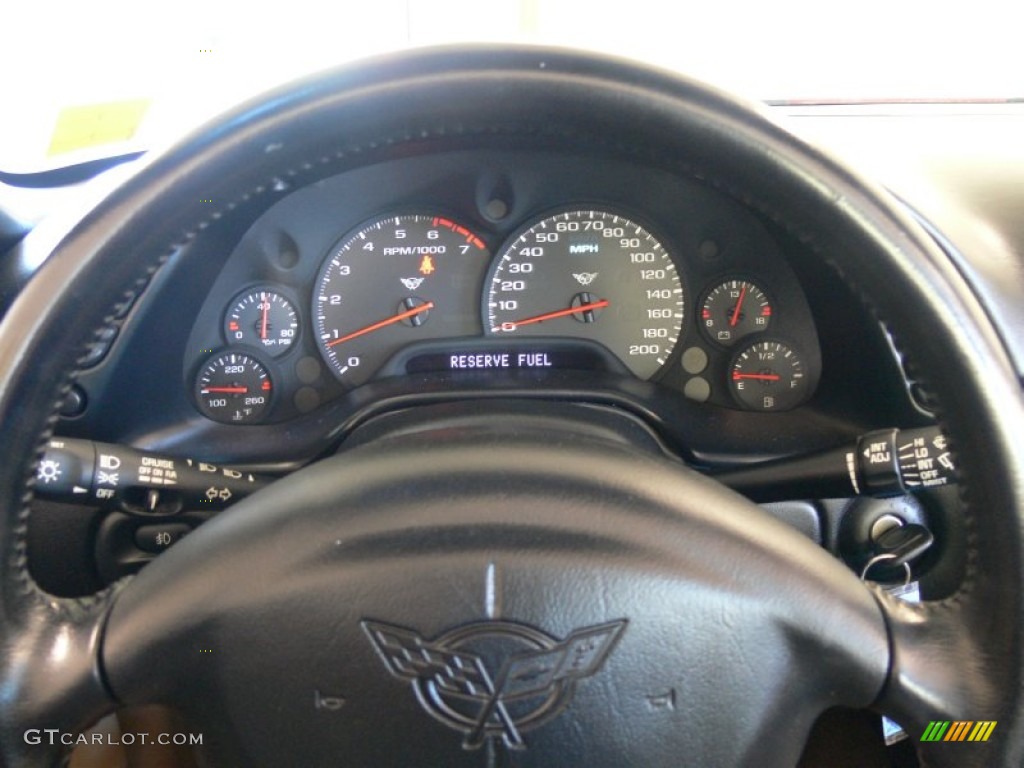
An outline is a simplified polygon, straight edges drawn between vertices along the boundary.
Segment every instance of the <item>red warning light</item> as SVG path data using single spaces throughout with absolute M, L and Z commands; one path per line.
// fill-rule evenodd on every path
M 237 322 L 232 320 L 229 324 L 229 330 L 233 331 L 237 331 L 239 330 L 239 326 Z
M 772 310 L 770 306 L 766 306 L 762 309 L 761 316 L 766 317 L 772 316 Z
M 432 274 L 435 270 L 434 262 L 430 255 L 424 255 L 419 268 L 419 272 L 426 276 Z
M 264 391 L 270 391 L 271 389 L 271 382 L 268 380 L 264 380 L 260 388 Z

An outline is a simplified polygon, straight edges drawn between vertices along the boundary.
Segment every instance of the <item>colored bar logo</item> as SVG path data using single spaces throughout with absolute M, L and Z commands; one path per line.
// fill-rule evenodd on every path
M 921 742 L 961 742 L 965 741 L 976 742 L 983 742 L 988 741 L 996 726 L 998 721 L 931 721 L 921 737 Z

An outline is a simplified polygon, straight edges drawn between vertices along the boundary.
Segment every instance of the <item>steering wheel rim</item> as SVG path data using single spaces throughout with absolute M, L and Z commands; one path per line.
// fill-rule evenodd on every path
M 198 199 L 226 199 L 228 208 L 260 203 L 277 176 L 301 183 L 402 152 L 526 142 L 536 146 L 592 148 L 670 167 L 703 180 L 771 217 L 822 253 L 890 327 L 937 397 L 942 424 L 960 458 L 968 534 L 968 569 L 959 592 L 942 602 L 910 606 L 876 595 L 891 642 L 889 673 L 875 705 L 919 735 L 929 720 L 997 720 L 992 740 L 967 752 L 924 743 L 919 749 L 932 765 L 1020 764 L 1022 747 L 1021 528 L 1024 470 L 1013 443 L 1024 427 L 1019 383 L 986 313 L 942 252 L 886 195 L 780 129 L 756 109 L 695 83 L 623 62 L 559 51 L 515 49 L 442 49 L 389 58 L 319 76 L 271 94 L 230 114 L 153 160 L 98 207 L 66 238 L 0 324 L 0 440 L 17 459 L 0 465 L 0 555 L 2 562 L 3 685 L 10 693 L 1 700 L 4 754 L 12 765 L 46 765 L 54 754 L 25 744 L 22 731 L 31 727 L 73 729 L 114 706 L 101 653 L 105 621 L 122 585 L 87 600 L 61 600 L 38 590 L 25 567 L 25 530 L 34 466 L 74 372 L 66 365 L 109 320 L 119 293 L 146 279 L 177 246 L 193 238 L 212 218 Z

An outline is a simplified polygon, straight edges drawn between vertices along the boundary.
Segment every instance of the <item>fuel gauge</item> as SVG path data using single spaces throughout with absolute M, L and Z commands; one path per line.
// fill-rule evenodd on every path
M 733 360 L 729 375 L 729 385 L 737 401 L 748 409 L 763 411 L 780 411 L 790 409 L 804 401 L 809 389 L 809 382 L 800 357 L 794 349 L 780 341 L 756 341 L 742 349 Z

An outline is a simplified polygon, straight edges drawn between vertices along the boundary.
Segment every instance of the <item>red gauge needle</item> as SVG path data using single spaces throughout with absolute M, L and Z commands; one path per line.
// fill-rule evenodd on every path
M 248 392 L 248 387 L 237 387 L 223 386 L 221 387 L 208 387 L 202 390 L 202 393 L 217 393 L 240 394 L 244 394 Z
M 729 323 L 730 327 L 735 327 L 739 320 L 742 304 L 744 300 L 747 289 L 745 282 L 742 286 L 740 295 L 730 318 Z
M 585 311 L 604 308 L 610 305 L 609 300 L 602 299 L 598 301 L 547 313 L 512 322 L 503 322 L 499 328 L 494 330 L 514 330 L 520 326 L 527 325 L 578 313 Z
M 776 374 L 749 374 L 733 373 L 733 380 L 749 379 L 767 381 L 778 381 L 782 378 Z
M 431 301 L 392 316 L 383 320 L 360 329 L 327 343 L 326 347 L 332 347 L 361 336 L 372 332 L 417 315 L 432 309 L 436 305 Z
M 267 339 L 269 308 L 269 302 L 266 298 L 266 294 L 261 294 L 261 299 L 263 306 L 260 331 L 260 337 L 263 341 Z

